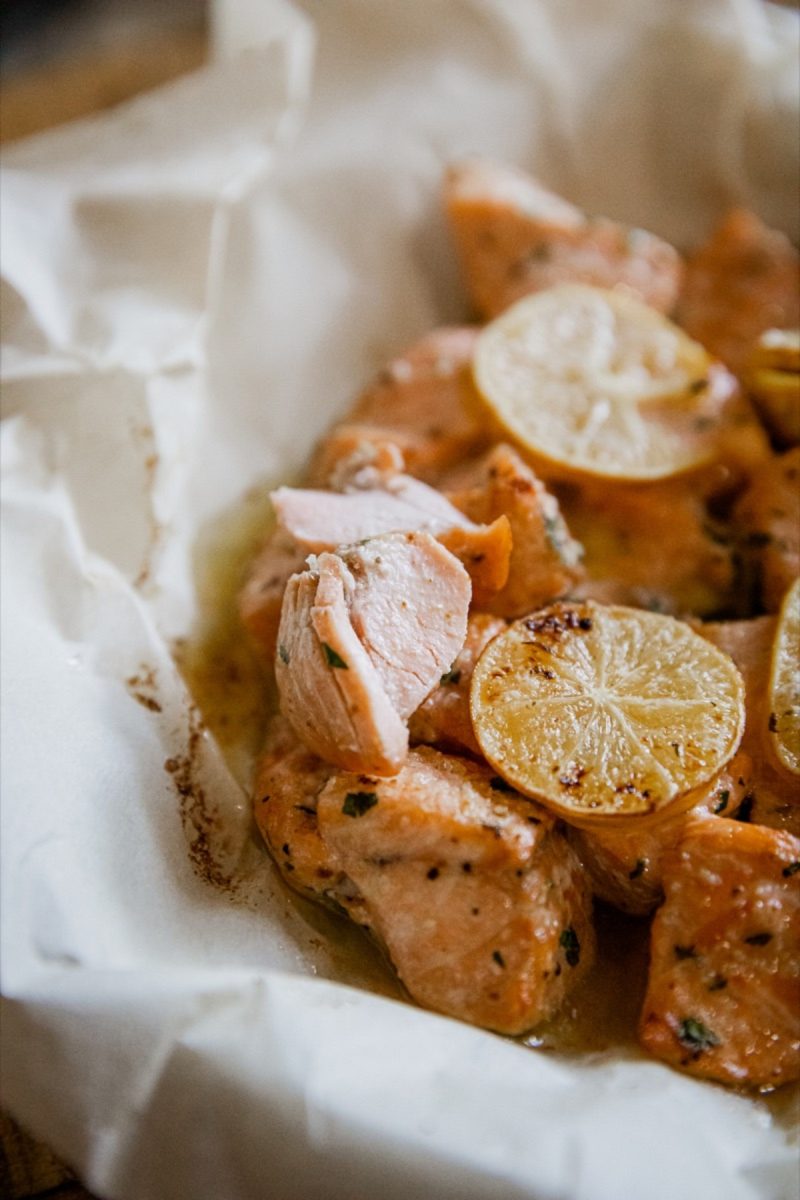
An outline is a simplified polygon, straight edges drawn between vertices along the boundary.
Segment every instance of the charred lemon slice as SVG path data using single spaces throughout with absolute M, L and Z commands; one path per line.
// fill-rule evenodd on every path
M 656 311 L 623 293 L 577 284 L 565 284 L 523 299 L 488 325 L 478 338 L 473 361 L 474 382 L 497 421 L 544 468 L 629 481 L 663 479 L 701 466 L 718 455 L 720 413 L 736 388 L 730 375 L 696 342 Z
M 585 602 L 556 604 L 516 622 L 487 646 L 476 665 L 471 686 L 471 713 L 475 734 L 484 756 L 510 785 L 538 800 L 569 821 L 580 824 L 660 814 L 711 780 L 734 754 L 744 727 L 744 684 L 732 660 L 677 619 L 643 610 Z
M 778 441 L 790 445 L 800 443 L 800 330 L 787 330 L 771 329 L 762 334 L 753 351 L 748 380 L 750 392 L 765 422 Z
M 794 775 L 800 775 L 800 578 L 788 590 L 781 609 L 773 648 L 769 692 L 769 728 L 773 750 L 782 766 Z

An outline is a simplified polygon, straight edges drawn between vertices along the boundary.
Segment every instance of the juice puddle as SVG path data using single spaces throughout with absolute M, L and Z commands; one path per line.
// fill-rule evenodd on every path
M 205 726 L 215 739 L 236 780 L 248 791 L 268 717 L 276 708 L 274 683 L 259 662 L 238 618 L 238 596 L 254 557 L 267 536 L 273 521 L 269 496 L 272 483 L 248 490 L 241 501 L 223 512 L 203 528 L 194 550 L 194 566 L 199 616 L 190 635 L 175 642 L 173 649 L 175 659 Z
M 649 921 L 628 916 L 598 902 L 595 907 L 595 925 L 597 936 L 597 959 L 590 973 L 569 997 L 561 1011 L 550 1021 L 538 1027 L 534 1034 L 520 1040 L 529 1047 L 571 1055 L 598 1054 L 615 1047 L 636 1048 L 636 1028 L 645 990 L 648 960 Z

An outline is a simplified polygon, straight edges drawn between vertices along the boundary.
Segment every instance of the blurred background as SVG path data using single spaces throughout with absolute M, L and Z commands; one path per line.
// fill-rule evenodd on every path
M 209 0 L 0 0 L 0 141 L 7 142 L 107 107 L 202 65 L 207 57 Z
M 214 0 L 0 0 L 0 142 L 8 142 L 115 104 L 204 64 L 208 56 L 209 12 Z M 790 7 L 800 7 L 800 0 L 764 0 Z

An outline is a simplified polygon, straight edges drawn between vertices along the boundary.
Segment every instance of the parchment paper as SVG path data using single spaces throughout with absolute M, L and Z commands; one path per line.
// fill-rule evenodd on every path
M 632 1055 L 570 1061 L 538 1053 L 393 1000 L 389 973 L 340 950 L 304 905 L 291 902 L 250 833 L 244 764 L 225 759 L 199 722 L 169 649 L 197 620 L 194 553 L 202 528 L 263 480 L 291 476 L 319 431 L 393 351 L 464 308 L 437 198 L 443 163 L 468 151 L 516 161 L 586 208 L 647 226 L 683 244 L 699 240 L 726 205 L 741 201 L 797 237 L 798 15 L 750 0 L 530 0 L 309 0 L 301 10 L 266 0 L 221 0 L 216 12 L 217 61 L 208 70 L 105 116 L 39 137 L 6 152 L 2 187 L 3 367 L 3 1064 L 5 1104 L 107 1200 L 395 1197 L 746 1200 L 795 1196 L 797 1152 L 762 1103 L 693 1081 Z

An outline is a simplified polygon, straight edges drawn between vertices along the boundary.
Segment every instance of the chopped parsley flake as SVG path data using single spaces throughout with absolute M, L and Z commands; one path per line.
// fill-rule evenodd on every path
M 800 871 L 800 861 L 794 861 L 782 869 L 782 876 L 788 878 Z
M 681 1043 L 690 1049 L 700 1052 L 720 1045 L 720 1038 L 695 1017 L 687 1017 L 680 1022 L 678 1033 L 678 1037 Z
M 640 877 L 644 873 L 647 864 L 645 859 L 638 859 L 634 867 L 628 874 L 629 880 L 634 880 Z
M 574 928 L 571 926 L 563 930 L 560 936 L 559 943 L 565 952 L 565 957 L 568 965 L 574 967 L 578 965 L 580 960 L 580 943 Z
M 353 817 L 361 817 L 370 809 L 378 803 L 378 795 L 374 792 L 347 792 L 342 808 L 343 814 Z
M 493 959 L 499 966 L 504 968 L 506 965 L 505 960 L 502 954 L 499 950 L 494 950 L 492 956 Z
M 459 683 L 461 678 L 461 671 L 457 669 L 452 669 L 440 677 L 440 685 L 446 685 L 451 684 L 455 685 Z
M 348 665 L 334 649 L 328 644 L 323 641 L 322 646 L 328 666 L 338 669 L 348 670 Z
M 289 653 L 285 645 L 281 643 L 278 647 L 278 655 L 280 659 L 283 663 L 288 665 L 289 661 Z
M 718 801 L 713 810 L 714 814 L 722 813 L 727 807 L 730 796 L 730 791 L 727 789 L 723 789 L 718 794 Z

